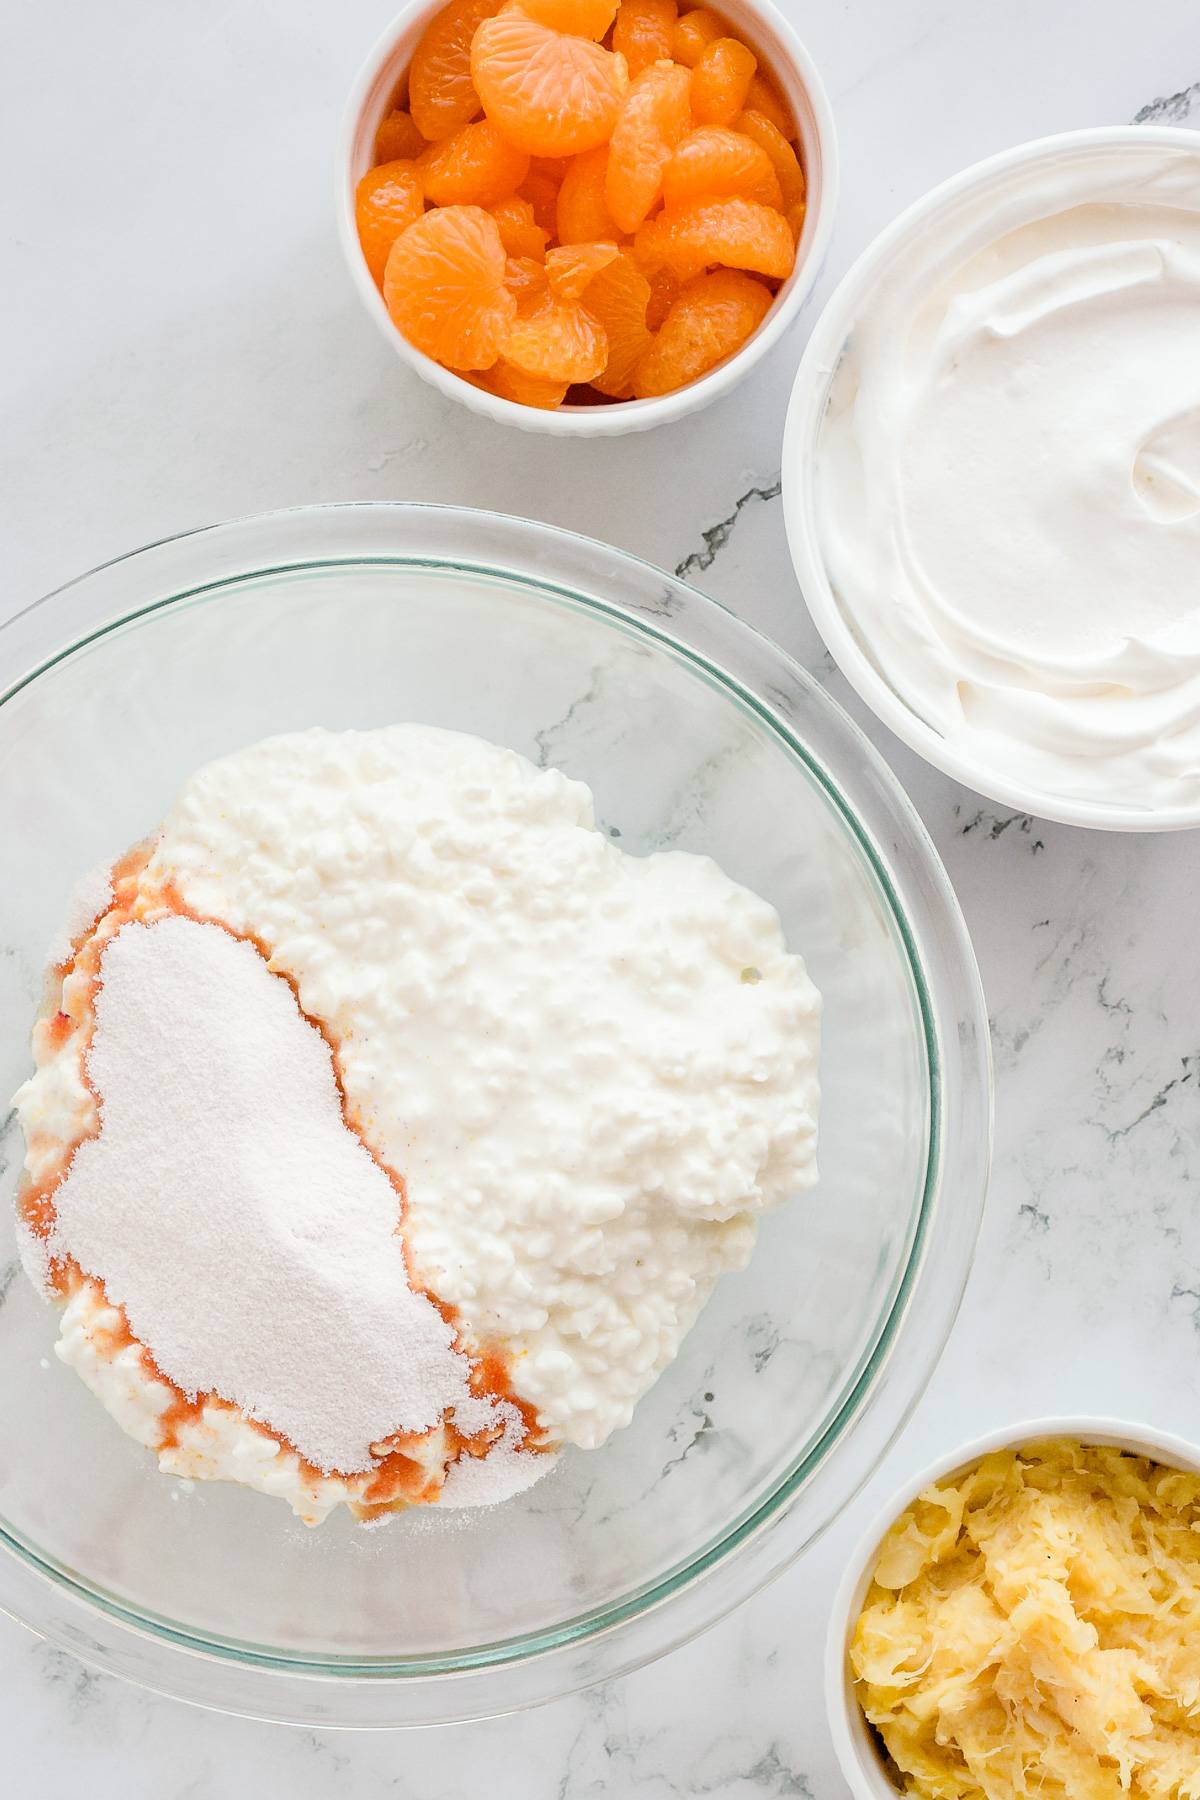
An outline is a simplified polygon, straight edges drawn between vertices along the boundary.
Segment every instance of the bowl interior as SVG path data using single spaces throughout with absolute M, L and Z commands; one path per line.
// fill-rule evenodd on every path
M 634 854 L 665 846 L 707 853 L 778 907 L 791 947 L 802 953 L 825 1000 L 819 1188 L 765 1221 L 750 1268 L 724 1279 L 674 1364 L 640 1405 L 633 1424 L 592 1453 L 569 1450 L 541 1486 L 497 1509 L 447 1514 L 423 1508 L 369 1531 L 340 1516 L 309 1532 L 279 1504 L 229 1485 L 190 1485 L 165 1478 L 52 1353 L 57 1318 L 18 1270 L 8 1204 L 0 1218 L 0 1532 L 17 1553 L 56 1581 L 149 1630 L 227 1655 L 260 1654 L 334 1672 L 348 1661 L 428 1672 L 548 1648 L 633 1613 L 707 1565 L 829 1453 L 855 1418 L 857 1383 L 887 1353 L 928 1204 L 937 1094 L 923 977 L 877 854 L 811 751 L 717 668 L 601 600 L 542 581 L 397 554 L 393 559 L 321 561 L 234 577 L 157 601 L 60 654 L 0 702 L 0 837 L 13 878 L 0 888 L 1 1086 L 8 1096 L 29 1071 L 28 1031 L 40 999 L 43 955 L 79 875 L 153 830 L 183 778 L 206 760 L 269 734 L 318 724 L 337 729 L 415 720 L 479 734 L 589 782 L 603 828 Z M 6 1201 L 15 1187 L 22 1150 L 10 1116 L 1 1178 Z

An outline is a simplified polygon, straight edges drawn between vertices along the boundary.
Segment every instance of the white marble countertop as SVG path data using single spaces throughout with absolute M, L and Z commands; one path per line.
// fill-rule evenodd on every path
M 809 625 L 793 578 L 775 489 L 783 414 L 803 331 L 712 412 L 646 437 L 564 445 L 491 426 L 426 388 L 391 355 L 361 311 L 338 256 L 328 176 L 340 103 L 360 60 L 391 14 L 393 0 L 203 0 L 195 6 L 42 0 L 10 23 L 4 63 L 6 424 L 3 486 L 6 614 L 81 571 L 141 543 L 233 515 L 316 500 L 435 499 L 523 513 L 596 535 L 682 571 L 804 661 L 863 720 Z M 244 1797 L 580 1800 L 590 1796 L 842 1797 L 824 1715 L 818 1671 L 827 1606 L 844 1557 L 875 1507 L 922 1462 L 991 1426 L 1054 1411 L 1112 1412 L 1200 1437 L 1200 955 L 1195 949 L 1200 835 L 1104 836 L 1015 817 L 956 787 L 870 723 L 870 732 L 912 793 L 948 865 L 975 940 L 994 1028 L 997 1139 L 994 1177 L 975 1268 L 950 1346 L 914 1417 L 873 1482 L 822 1544 L 774 1586 L 697 1642 L 634 1676 L 525 1715 L 430 1732 L 318 1735 L 195 1711 L 97 1675 L 0 1619 L 0 1716 L 9 1791 L 38 1800 L 239 1800 Z M 825 74 L 841 138 L 843 185 L 838 227 L 817 304 L 872 234 L 930 185 L 989 152 L 1059 129 L 1153 117 L 1200 126 L 1200 39 L 1192 0 L 781 0 Z

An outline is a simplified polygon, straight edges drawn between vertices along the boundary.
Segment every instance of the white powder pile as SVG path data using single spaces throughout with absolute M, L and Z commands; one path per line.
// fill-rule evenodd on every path
M 525 1435 L 519 1409 L 509 1402 L 499 1402 L 496 1414 L 505 1416 L 505 1431 L 484 1458 L 462 1457 L 449 1468 L 439 1500 L 441 1508 L 462 1509 L 489 1506 L 506 1500 L 531 1487 L 549 1471 L 555 1459 L 523 1451 L 520 1447 Z
M 348 1473 L 372 1467 L 369 1445 L 397 1431 L 418 1432 L 435 1425 L 451 1405 L 462 1430 L 477 1431 L 493 1418 L 493 1404 L 469 1395 L 467 1359 L 452 1349 L 453 1333 L 430 1302 L 409 1288 L 398 1227 L 399 1202 L 391 1183 L 344 1122 L 328 1046 L 254 948 L 213 925 L 177 918 L 121 928 L 104 951 L 89 1072 L 102 1101 L 102 1133 L 81 1145 L 57 1196 L 56 1250 L 68 1252 L 99 1279 L 165 1374 L 189 1395 L 212 1390 L 282 1433 L 318 1468 Z
M 89 930 L 112 903 L 111 864 L 102 864 L 93 869 L 80 880 L 72 894 L 63 928 L 48 947 L 46 957 L 47 967 L 54 968 L 70 959 L 74 940 Z

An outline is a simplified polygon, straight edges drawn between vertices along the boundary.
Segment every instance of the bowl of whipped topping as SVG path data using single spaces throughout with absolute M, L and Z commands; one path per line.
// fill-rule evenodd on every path
M 983 1201 L 991 1127 L 986 1017 L 965 929 L 938 857 L 892 776 L 830 700 L 776 648 L 684 584 L 620 552 L 541 525 L 446 507 L 345 505 L 251 518 L 152 546 L 74 582 L 0 631 L 0 826 L 15 879 L 3 891 L 5 1135 L 0 1297 L 0 1606 L 96 1666 L 197 1704 L 312 1725 L 399 1726 L 477 1717 L 535 1703 L 636 1666 L 699 1631 L 769 1580 L 816 1539 L 875 1467 L 931 1373 L 962 1294 Z
M 798 371 L 786 432 L 783 484 L 789 539 L 804 598 L 823 638 L 852 685 L 892 730 L 936 766 L 990 798 L 1063 823 L 1128 830 L 1174 829 L 1200 824 L 1200 270 L 1200 143 L 1193 132 L 1169 127 L 1115 127 L 1073 132 L 1019 146 L 957 175 L 905 211 L 860 258 L 827 305 Z

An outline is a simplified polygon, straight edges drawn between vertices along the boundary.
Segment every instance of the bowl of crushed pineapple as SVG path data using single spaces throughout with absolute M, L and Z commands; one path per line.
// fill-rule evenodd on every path
M 877 1517 L 848 1567 L 833 1606 L 826 1652 L 826 1698 L 836 1753 L 855 1800 L 1006 1800 L 1036 1792 L 1038 1800 L 1189 1799 L 1200 1791 L 1200 1448 L 1172 1435 L 1111 1418 L 1051 1418 L 1013 1426 L 967 1445 L 923 1472 Z
M 813 61 L 786 19 L 766 0 L 721 0 L 720 10 L 654 0 L 413 0 L 367 57 L 346 104 L 336 157 L 335 194 L 340 239 L 354 286 L 388 343 L 418 374 L 444 393 L 494 420 L 561 436 L 608 436 L 646 429 L 701 409 L 738 383 L 794 324 L 817 279 L 831 233 L 836 195 L 836 145 L 831 109 Z

